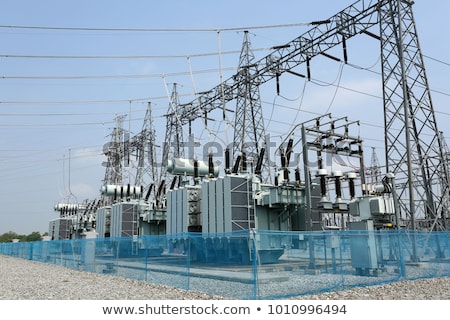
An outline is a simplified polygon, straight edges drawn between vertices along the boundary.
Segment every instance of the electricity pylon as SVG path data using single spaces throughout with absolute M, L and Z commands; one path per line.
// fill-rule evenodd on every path
M 446 214 L 443 209 L 447 207 L 449 199 L 449 180 L 448 167 L 445 161 L 443 142 L 438 129 L 435 112 L 433 107 L 422 54 L 420 48 L 412 8 L 412 2 L 397 0 L 381 1 L 379 8 L 381 51 L 381 57 L 384 104 L 386 158 L 387 170 L 395 174 L 402 218 L 406 221 L 409 229 L 445 229 L 445 222 Z
M 254 64 L 255 58 L 248 35 L 248 31 L 245 31 L 243 44 L 240 56 L 238 72 L 235 79 L 239 83 L 236 100 L 236 108 L 234 128 L 233 159 L 241 159 L 240 169 L 241 171 L 247 167 L 248 163 L 244 163 L 250 158 L 256 163 L 259 157 L 262 156 L 264 160 L 261 175 L 263 179 L 267 181 L 270 177 L 270 172 L 267 164 L 266 143 L 266 136 L 261 104 L 259 85 L 253 81 L 253 75 L 257 72 Z

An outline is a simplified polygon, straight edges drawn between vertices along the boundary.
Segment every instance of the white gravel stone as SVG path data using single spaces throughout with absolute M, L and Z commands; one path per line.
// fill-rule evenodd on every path
M 325 293 L 313 295 L 305 295 L 300 298 L 302 299 L 317 300 L 450 300 L 450 277 L 442 277 L 440 278 L 432 278 L 413 280 L 408 280 L 388 283 L 388 284 L 363 287 L 357 287 L 352 289 L 334 292 Z
M 134 280 L 106 274 L 101 274 L 75 270 L 55 265 L 0 255 L 0 300 L 231 300 L 232 295 L 213 295 L 200 292 L 202 284 L 206 290 L 215 284 L 208 283 L 208 279 L 201 279 L 198 291 L 184 290 L 164 285 L 159 285 L 144 281 Z M 364 287 L 357 287 L 347 290 L 310 295 L 305 295 L 287 298 L 303 300 L 450 300 L 450 277 L 442 277 L 394 282 L 382 285 L 375 285 Z M 229 286 L 229 290 L 239 290 L 239 286 L 235 283 Z M 269 290 L 270 283 L 261 285 L 261 290 Z M 301 281 L 308 281 L 307 277 L 303 274 Z
M 0 255 L 0 300 L 7 300 L 182 300 L 186 299 L 193 300 L 219 300 L 224 298 L 203 293 L 184 290 L 167 286 L 153 284 L 148 282 L 129 279 L 108 275 L 75 270 L 55 265 L 48 264 L 6 256 Z

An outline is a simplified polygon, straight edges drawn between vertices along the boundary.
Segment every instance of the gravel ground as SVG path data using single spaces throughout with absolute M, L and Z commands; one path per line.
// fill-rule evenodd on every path
M 413 280 L 394 282 L 388 284 L 365 287 L 360 287 L 342 291 L 325 293 L 314 295 L 306 295 L 299 298 L 309 300 L 450 300 L 450 277 L 443 277 L 441 278 L 436 278 Z
M 146 282 L 123 278 L 115 276 L 80 271 L 55 265 L 47 264 L 23 259 L 0 255 L 0 300 L 7 300 L 218 300 L 223 298 L 197 292 L 188 291 L 166 286 L 156 285 Z
M 188 291 L 167 286 L 153 284 L 148 282 L 123 278 L 111 275 L 93 273 L 75 270 L 54 265 L 0 255 L 0 300 L 230 300 L 230 298 L 212 295 L 194 291 Z M 348 290 L 288 298 L 302 300 L 450 300 L 450 277 L 423 279 L 412 281 L 402 281 L 381 285 L 365 287 L 359 287 Z

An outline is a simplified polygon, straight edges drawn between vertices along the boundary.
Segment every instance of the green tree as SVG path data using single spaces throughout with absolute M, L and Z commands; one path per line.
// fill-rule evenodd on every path
M 12 231 L 8 231 L 10 232 L 4 233 L 4 234 L 0 236 L 0 242 L 10 242 L 14 239 L 18 239 L 22 241 L 22 239 L 25 237 L 20 235 Z
M 35 231 L 30 234 L 26 236 L 24 241 L 29 242 L 36 241 L 40 241 L 42 236 L 41 235 L 40 233 Z
M 19 239 L 20 242 L 25 242 L 40 241 L 42 237 L 40 233 L 35 231 L 28 235 L 20 235 L 12 231 L 10 231 L 0 235 L 0 243 L 3 242 L 12 242 L 13 239 Z

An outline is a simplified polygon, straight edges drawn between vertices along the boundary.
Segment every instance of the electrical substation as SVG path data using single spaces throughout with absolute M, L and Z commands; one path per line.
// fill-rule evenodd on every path
M 261 237 L 256 240 L 256 249 L 241 245 L 248 235 L 257 230 L 290 233 L 323 231 L 336 232 L 347 231 L 356 233 L 354 242 L 350 239 L 352 265 L 358 273 L 371 272 L 375 275 L 384 262 L 376 235 L 360 236 L 358 231 L 422 230 L 431 233 L 450 229 L 449 161 L 445 142 L 436 119 L 413 15 L 414 2 L 405 0 L 360 0 L 325 20 L 312 22 L 308 31 L 282 46 L 274 47 L 267 56 L 256 61 L 248 35 L 245 31 L 237 73 L 204 93 L 199 93 L 195 100 L 180 103 L 176 83 L 173 86 L 166 114 L 166 133 L 156 133 L 150 101 L 141 132 L 128 138 L 123 125 L 124 116 L 115 117 L 116 124 L 105 152 L 107 164 L 98 198 L 80 203 L 56 203 L 55 208 L 60 218 L 50 221 L 49 233 L 54 240 L 90 238 L 128 238 L 136 240 L 133 249 L 119 253 L 126 257 L 140 254 L 139 238 L 143 236 L 166 236 L 171 246 L 155 245 L 152 255 L 169 257 L 183 254 L 189 248 L 192 262 L 248 264 L 253 260 L 252 250 L 256 250 L 259 264 L 269 264 L 282 260 L 287 248 L 300 250 L 308 247 L 308 237 Z M 347 41 L 355 37 L 366 37 L 379 44 L 384 118 L 385 166 L 379 166 L 376 154 L 367 150 L 361 137 L 359 120 L 349 117 L 335 117 L 330 113 L 303 119 L 283 135 L 275 147 L 269 145 L 260 96 L 260 85 L 271 82 L 275 91 L 280 89 L 280 80 L 285 74 L 310 80 L 313 60 L 318 56 L 347 64 L 349 59 Z M 187 154 L 185 140 L 196 144 L 194 136 L 185 137 L 194 123 L 211 121 L 216 112 L 231 120 L 234 133 L 233 143 L 225 147 L 219 161 L 213 151 L 199 158 Z M 124 165 L 131 158 L 138 161 L 134 181 L 125 181 L 123 173 Z M 332 159 L 340 157 L 352 163 L 351 167 L 333 168 L 329 165 Z M 156 159 L 157 137 L 164 136 L 161 159 Z M 309 267 L 313 269 L 317 262 L 310 248 Z M 186 234 L 199 236 L 196 242 L 186 243 Z M 332 249 L 340 245 L 331 238 L 325 244 Z M 372 163 L 364 163 L 365 153 L 371 154 Z M 411 256 L 418 262 L 420 258 L 413 248 Z

